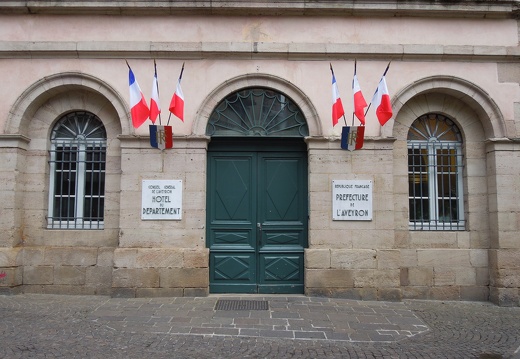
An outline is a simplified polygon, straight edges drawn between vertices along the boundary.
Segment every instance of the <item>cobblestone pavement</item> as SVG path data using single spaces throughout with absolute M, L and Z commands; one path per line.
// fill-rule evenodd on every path
M 375 302 L 295 296 L 250 297 L 160 298 L 127 299 L 98 296 L 20 295 L 0 296 L 0 358 L 270 358 L 477 358 L 482 359 L 505 358 L 520 358 L 520 308 L 502 308 L 489 303 L 425 301 Z M 267 301 L 268 310 L 215 310 L 217 300 L 240 300 Z

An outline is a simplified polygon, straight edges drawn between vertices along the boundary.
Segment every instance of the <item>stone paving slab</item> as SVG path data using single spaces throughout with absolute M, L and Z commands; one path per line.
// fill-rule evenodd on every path
M 238 296 L 228 297 L 210 296 L 208 297 L 187 299 L 183 298 L 138 299 L 110 298 L 93 310 L 88 317 L 92 321 L 102 323 L 108 327 L 133 333 L 156 333 L 197 334 L 207 336 L 246 336 L 251 337 L 336 340 L 355 342 L 389 342 L 415 336 L 429 330 L 427 325 L 402 303 L 361 301 L 341 299 L 317 298 L 301 296 Z M 217 302 L 220 298 L 240 300 L 256 300 L 268 302 L 269 310 L 214 310 Z M 151 319 L 161 318 L 160 323 Z
M 194 298 L 180 298 L 128 299 L 97 296 L 20 295 L 0 296 L 0 358 L 65 358 L 134 359 L 151 358 L 155 359 L 186 358 L 206 359 L 253 358 L 458 358 L 494 359 L 503 358 L 520 359 L 520 308 L 506 308 L 479 302 L 408 301 L 400 302 L 368 302 L 325 298 L 291 297 L 269 297 L 269 302 L 275 304 L 267 311 L 247 311 L 247 315 L 222 317 L 213 309 L 218 297 Z M 280 313 L 279 308 L 283 308 L 288 313 L 298 313 L 298 318 L 272 318 L 272 313 Z

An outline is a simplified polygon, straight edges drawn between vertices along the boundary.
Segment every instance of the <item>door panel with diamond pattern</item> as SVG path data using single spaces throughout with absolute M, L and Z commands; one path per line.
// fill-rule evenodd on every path
M 267 150 L 245 151 L 224 151 L 212 151 L 210 146 L 208 161 L 207 243 L 210 250 L 210 293 L 303 293 L 304 261 L 303 253 L 307 243 L 307 160 L 305 151 L 271 151 Z

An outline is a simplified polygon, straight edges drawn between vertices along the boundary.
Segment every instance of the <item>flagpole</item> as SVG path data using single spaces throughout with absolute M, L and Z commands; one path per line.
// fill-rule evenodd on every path
M 158 100 L 160 97 L 159 90 L 158 79 L 157 72 L 156 61 L 154 58 L 154 67 L 156 82 L 157 90 Z M 162 125 L 161 114 L 160 110 L 159 113 L 159 124 Z
M 179 84 L 181 81 L 184 69 L 185 62 L 183 62 L 183 63 L 179 77 L 178 82 Z M 167 125 L 169 125 L 170 120 L 171 116 L 172 113 L 170 112 L 168 119 Z
M 392 60 L 390 60 L 388 64 L 382 77 L 384 77 L 389 69 L 390 65 Z
M 384 78 L 382 77 L 386 76 L 387 72 L 388 71 L 392 60 L 390 60 L 381 78 Z M 368 112 L 370 108 L 371 104 L 371 101 L 367 108 L 365 112 L 365 117 Z M 376 88 L 376 90 L 374 93 L 375 96 L 376 91 L 377 93 L 378 88 Z M 373 99 L 373 96 L 372 97 Z
M 184 61 L 181 69 L 181 74 L 180 72 L 179 80 L 177 81 L 181 82 L 182 77 L 184 69 L 185 62 Z
M 343 111 L 343 117 L 345 125 L 346 126 L 348 126 L 347 123 L 345 114 Z M 332 70 L 332 66 L 331 65 L 331 70 Z M 333 74 L 334 76 L 334 73 L 332 72 Z
M 354 76 L 356 76 L 357 66 L 357 59 L 355 59 L 354 74 Z M 352 114 L 352 126 L 354 126 L 355 115 L 355 111 L 353 111 Z

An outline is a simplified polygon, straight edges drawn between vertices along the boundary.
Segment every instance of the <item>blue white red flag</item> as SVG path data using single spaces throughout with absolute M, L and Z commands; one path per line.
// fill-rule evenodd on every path
M 333 70 L 331 64 L 330 67 L 332 74 L 332 122 L 334 127 L 338 122 L 340 117 L 344 116 L 344 111 L 337 84 Z
M 361 91 L 356 72 L 357 64 L 356 61 L 355 67 L 352 85 L 354 105 L 354 113 L 355 115 L 364 126 L 365 124 L 365 108 L 368 106 L 364 97 Z
M 168 149 L 173 147 L 173 137 L 172 126 L 149 125 L 150 133 L 150 145 L 155 148 L 162 149 Z
M 372 101 L 376 109 L 375 111 L 378 119 L 382 127 L 393 115 L 392 108 L 389 93 L 386 82 L 385 76 L 389 68 L 390 63 L 389 63 L 382 77 L 374 94 Z
M 341 148 L 347 150 L 352 151 L 361 149 L 363 147 L 364 139 L 365 126 L 343 126 L 342 129 L 341 144 Z
M 144 96 L 129 65 L 129 81 L 130 99 L 130 103 L 132 123 L 134 128 L 138 128 L 148 119 L 150 112 L 148 107 Z
M 169 110 L 169 111 L 183 121 L 184 121 L 184 96 L 181 88 L 181 84 L 182 76 L 184 68 L 184 62 L 183 64 L 180 75 L 178 81 L 177 86 L 170 103 Z
M 150 102 L 150 114 L 149 116 L 152 123 L 154 123 L 161 112 L 160 108 L 159 95 L 158 85 L 157 72 L 156 66 L 154 60 L 154 77 L 152 87 L 152 94 Z

